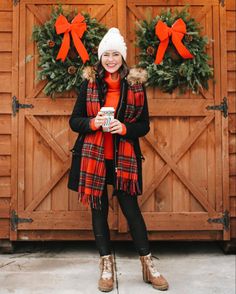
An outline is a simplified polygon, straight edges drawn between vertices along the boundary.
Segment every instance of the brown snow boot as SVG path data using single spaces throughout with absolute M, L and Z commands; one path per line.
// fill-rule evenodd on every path
M 98 282 L 98 289 L 103 292 L 109 292 L 113 290 L 114 280 L 114 269 L 113 260 L 111 255 L 105 255 L 107 256 L 102 256 L 100 259 L 100 267 L 101 273 L 100 278 Z
M 167 281 L 166 280 L 157 270 L 153 262 L 151 254 L 149 254 L 145 256 L 140 256 L 140 259 L 142 264 L 142 268 L 143 278 L 144 282 L 152 284 L 153 288 L 160 290 L 167 290 L 169 286 Z

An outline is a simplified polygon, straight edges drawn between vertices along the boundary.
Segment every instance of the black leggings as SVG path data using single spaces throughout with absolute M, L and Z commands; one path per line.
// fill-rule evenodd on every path
M 147 234 L 146 226 L 139 207 L 137 200 L 137 196 L 132 196 L 123 194 L 123 195 L 116 196 L 122 211 L 127 220 L 132 238 L 134 242 L 136 249 L 140 256 L 146 255 L 150 253 L 149 244 Z M 101 256 L 111 254 L 110 237 L 110 233 L 107 219 L 109 206 L 108 199 L 107 189 L 106 187 L 101 200 L 101 209 L 96 209 L 91 207 L 92 215 L 92 220 L 93 230 L 96 242 L 97 247 Z

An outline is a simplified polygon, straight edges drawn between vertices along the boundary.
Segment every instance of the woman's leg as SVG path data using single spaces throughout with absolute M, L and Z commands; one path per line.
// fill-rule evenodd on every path
M 97 247 L 100 254 L 100 277 L 98 281 L 98 289 L 103 292 L 109 292 L 113 290 L 114 284 L 114 270 L 113 259 L 111 254 L 110 241 L 110 235 L 109 228 L 107 220 L 109 207 L 108 200 L 107 188 L 106 185 L 101 199 L 101 209 L 96 209 L 91 207 L 92 215 L 92 220 L 93 230 Z
M 105 187 L 104 192 L 101 199 L 101 209 L 96 209 L 91 207 L 92 217 L 92 221 L 93 231 L 97 247 L 101 256 L 109 255 L 111 254 L 110 241 L 110 233 L 107 219 L 108 217 L 108 208 L 109 210 L 108 198 L 107 187 Z
M 161 290 L 167 290 L 169 286 L 166 280 L 158 271 L 153 261 L 151 256 L 147 234 L 146 226 L 143 218 L 138 204 L 137 197 L 132 196 L 123 194 L 118 196 L 118 200 L 120 204 L 122 211 L 126 218 L 129 224 L 130 232 L 135 244 L 135 246 L 140 256 L 141 264 L 142 262 L 143 280 L 146 282 L 151 283 L 154 288 Z
M 149 240 L 148 242 L 147 231 L 146 226 L 137 201 L 137 196 L 131 196 L 124 193 L 118 196 L 117 197 L 122 211 L 126 218 L 127 219 L 130 230 L 130 232 L 136 248 L 136 249 L 141 257 L 150 253 Z

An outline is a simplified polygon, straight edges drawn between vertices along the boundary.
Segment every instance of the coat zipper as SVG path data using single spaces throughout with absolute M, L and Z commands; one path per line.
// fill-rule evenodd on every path
M 115 143 L 114 141 L 115 151 L 114 157 L 115 171 L 115 175 L 117 172 L 117 152 L 118 154 L 117 147 L 117 134 L 116 134 L 114 139 Z M 121 110 L 124 97 L 124 93 L 125 83 L 123 82 L 122 86 L 121 99 L 119 107 L 117 112 L 116 117 L 118 119 L 120 111 Z

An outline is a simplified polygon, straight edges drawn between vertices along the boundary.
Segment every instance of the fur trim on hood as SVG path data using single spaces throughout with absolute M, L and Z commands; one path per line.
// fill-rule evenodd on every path
M 147 80 L 148 77 L 147 72 L 145 69 L 141 68 L 133 67 L 135 68 L 131 68 L 129 73 L 127 77 L 127 80 L 129 84 L 133 85 L 138 83 L 139 84 L 144 84 Z
M 145 69 L 134 67 L 135 68 L 131 68 L 129 73 L 127 77 L 127 80 L 130 85 L 133 85 L 138 83 L 142 84 L 146 82 L 147 80 L 147 72 Z M 93 67 L 92 66 L 88 66 L 84 68 L 83 71 L 82 75 L 83 79 L 86 79 L 90 81 L 90 82 L 94 82 L 96 77 L 96 73 Z
M 93 67 L 91 66 L 86 66 L 83 70 L 82 74 L 82 78 L 85 79 L 90 80 L 88 81 L 93 82 L 95 81 L 96 73 Z

